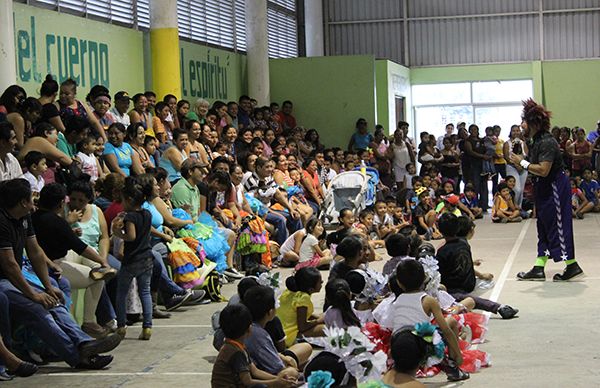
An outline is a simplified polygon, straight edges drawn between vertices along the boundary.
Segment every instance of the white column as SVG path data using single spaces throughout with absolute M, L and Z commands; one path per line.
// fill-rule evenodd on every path
M 323 56 L 324 54 L 324 42 L 323 19 L 323 4 L 322 0 L 304 0 L 305 26 L 306 57 Z
M 15 39 L 14 31 L 13 10 L 13 0 L 0 0 L 0 84 L 0 94 L 9 86 L 17 83 Z
M 269 71 L 267 19 L 267 0 L 248 0 L 245 8 L 246 24 L 247 65 L 248 81 L 248 93 L 251 98 L 255 98 L 260 106 L 264 106 L 270 104 L 270 94 Z

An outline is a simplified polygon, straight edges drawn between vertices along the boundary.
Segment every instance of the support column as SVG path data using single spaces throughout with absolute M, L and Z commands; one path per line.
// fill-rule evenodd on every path
M 0 0 L 0 85 L 0 94 L 9 86 L 17 83 L 16 57 L 13 12 L 13 0 Z
M 324 56 L 323 8 L 323 4 L 322 0 L 304 0 L 305 24 L 305 33 L 306 55 L 307 57 Z
M 249 96 L 256 99 L 259 106 L 269 105 L 270 101 L 270 93 L 269 70 L 267 19 L 267 0 L 251 0 L 246 3 L 245 11 L 246 21 L 247 68 Z
M 172 94 L 178 97 L 178 99 L 182 98 L 181 89 L 180 58 L 177 16 L 177 0 L 150 0 L 150 42 L 152 69 L 152 88 L 160 101 L 165 94 Z

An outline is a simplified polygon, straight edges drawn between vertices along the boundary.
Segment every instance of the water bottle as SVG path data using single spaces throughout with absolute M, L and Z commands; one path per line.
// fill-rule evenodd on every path
M 366 168 L 367 168 L 366 164 L 364 160 L 361 160 L 360 168 L 360 172 L 364 175 L 366 176 Z

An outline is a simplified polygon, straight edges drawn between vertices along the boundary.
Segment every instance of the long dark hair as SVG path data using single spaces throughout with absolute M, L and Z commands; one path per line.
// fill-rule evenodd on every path
M 360 321 L 353 311 L 351 304 L 351 292 L 349 284 L 346 280 L 337 278 L 339 279 L 334 279 L 328 282 L 325 288 L 326 292 L 326 302 L 333 308 L 337 308 L 340 312 L 344 323 L 348 326 L 360 326 Z
M 305 267 L 298 270 L 295 274 L 291 276 L 286 279 L 286 286 L 290 291 L 295 292 L 299 291 L 308 293 L 309 290 L 314 288 L 322 277 L 318 269 L 314 267 Z

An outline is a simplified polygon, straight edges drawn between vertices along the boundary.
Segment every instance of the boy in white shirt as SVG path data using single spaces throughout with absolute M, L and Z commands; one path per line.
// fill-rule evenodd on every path
M 46 158 L 44 154 L 40 152 L 36 151 L 31 151 L 25 156 L 24 161 L 25 167 L 27 168 L 27 172 L 22 175 L 22 178 L 26 179 L 30 184 L 32 192 L 36 199 L 43 188 L 45 183 L 43 178 L 43 174 L 47 171 L 47 167 Z

